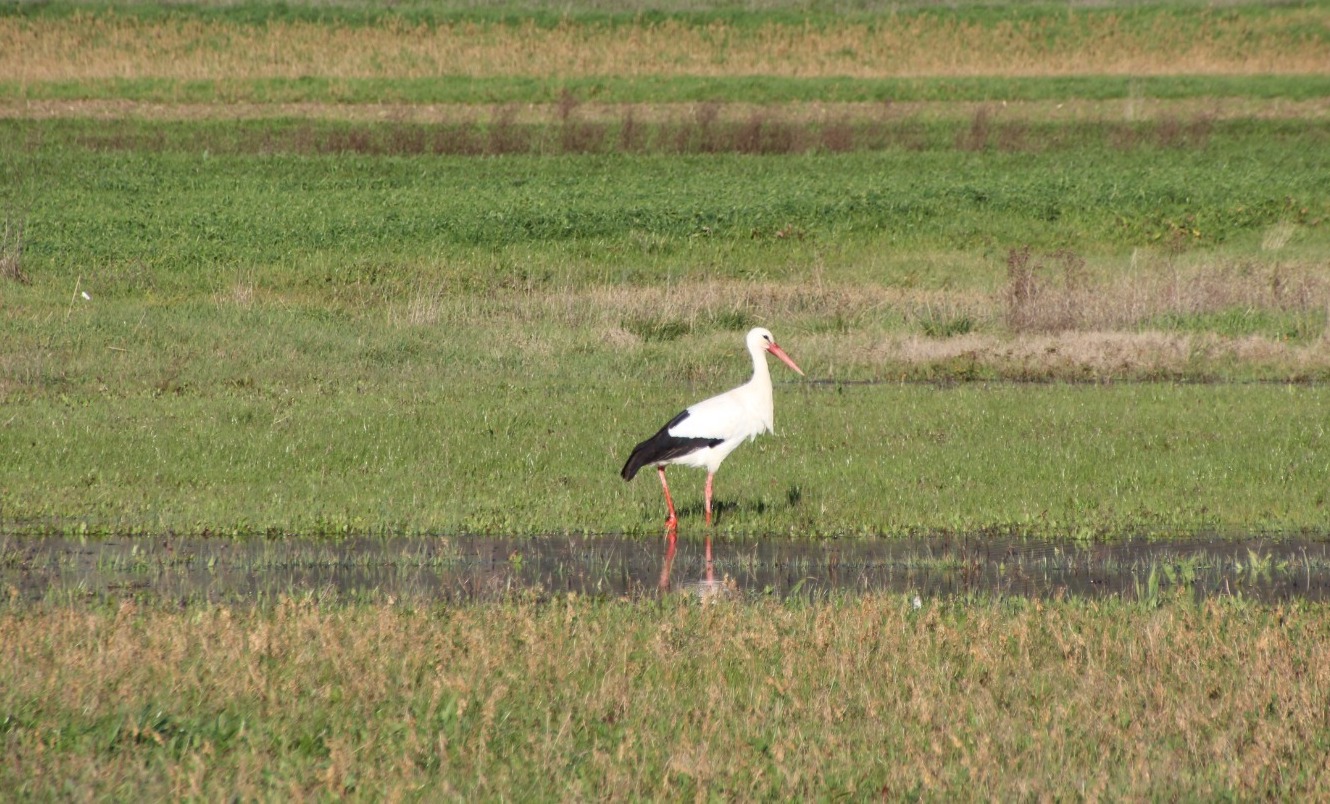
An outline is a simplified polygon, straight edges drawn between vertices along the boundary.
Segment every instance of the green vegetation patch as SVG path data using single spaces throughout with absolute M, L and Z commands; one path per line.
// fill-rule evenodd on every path
M 1258 335 L 1285 340 L 1305 340 L 1319 336 L 1323 329 L 1325 315 L 1302 313 L 1282 313 L 1245 307 L 1235 307 L 1208 312 L 1192 314 L 1172 313 L 1160 317 L 1153 323 L 1164 328 L 1187 332 L 1215 332 L 1231 337 Z
M 1125 142 L 1111 130 L 1074 123 L 1024 135 L 1034 150 L 1003 146 L 1002 134 L 974 125 L 917 124 L 895 129 L 918 145 L 846 153 L 758 154 L 529 154 L 482 160 L 427 154 L 431 128 L 299 122 L 110 123 L 57 120 L 42 122 L 3 121 L 9 216 L 24 223 L 24 271 L 35 279 L 138 271 L 162 286 L 199 285 L 214 267 L 261 268 L 264 280 L 294 273 L 298 281 L 329 281 L 364 260 L 387 266 L 428 264 L 458 248 L 539 246 L 537 254 L 573 242 L 589 261 L 636 274 L 662 263 L 684 260 L 689 244 L 717 238 L 744 252 L 756 241 L 794 251 L 813 249 L 833 258 L 840 245 L 868 237 L 896 253 L 969 250 L 1003 260 L 1010 248 L 1071 249 L 1090 255 L 1157 246 L 1178 253 L 1235 243 L 1258 247 L 1271 227 L 1286 224 L 1300 247 L 1323 243 L 1330 209 L 1325 123 L 1284 121 L 1215 123 L 1196 130 L 1141 127 Z M 744 276 L 756 266 L 729 260 L 705 268 L 709 275 Z M 761 269 L 770 278 L 806 268 L 778 261 Z M 530 130 L 487 130 L 487 143 Z M 536 131 L 542 142 L 558 142 L 558 128 Z M 405 268 L 380 268 L 383 281 Z M 708 131 L 695 127 L 688 135 L 704 139 Z

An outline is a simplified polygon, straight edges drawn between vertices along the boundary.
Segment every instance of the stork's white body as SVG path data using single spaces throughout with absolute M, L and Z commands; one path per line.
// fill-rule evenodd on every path
M 719 395 L 706 399 L 687 408 L 651 437 L 636 446 L 620 474 L 628 481 L 645 465 L 656 465 L 665 494 L 668 510 L 667 526 L 673 529 L 678 522 L 663 471 L 666 465 L 676 464 L 707 469 L 706 494 L 706 522 L 711 523 L 712 484 L 715 472 L 730 453 L 745 441 L 774 429 L 773 391 L 766 353 L 774 354 L 798 373 L 803 373 L 775 342 L 770 332 L 763 328 L 755 328 L 746 335 L 746 343 L 753 365 L 753 375 L 747 383 Z
M 662 462 L 706 469 L 713 474 L 727 456 L 741 444 L 774 429 L 773 389 L 764 347 L 755 348 L 750 344 L 754 369 L 752 377 L 747 383 L 687 407 L 687 417 L 674 426 L 666 429 L 669 434 L 677 438 L 721 438 L 721 442 L 715 446 L 702 448 Z

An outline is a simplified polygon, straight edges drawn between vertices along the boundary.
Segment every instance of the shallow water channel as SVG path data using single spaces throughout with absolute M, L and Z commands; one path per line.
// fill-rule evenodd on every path
M 1058 542 L 983 535 L 911 539 L 809 541 L 784 538 L 680 538 L 673 552 L 662 537 L 568 536 L 536 538 L 444 537 L 370 537 L 329 540 L 148 537 L 89 539 L 0 536 L 0 598 L 13 604 L 131 599 L 173 602 L 260 603 L 287 595 L 346 600 L 392 600 L 417 603 L 494 601 L 568 594 L 637 598 L 668 594 L 739 597 L 813 598 L 870 592 L 898 593 L 921 598 L 953 596 L 1108 597 L 1143 598 L 1182 593 L 1200 597 L 1229 595 L 1267 601 L 1330 598 L 1330 533 L 1311 536 L 1195 536 L 1179 539 L 1120 539 L 1102 543 Z

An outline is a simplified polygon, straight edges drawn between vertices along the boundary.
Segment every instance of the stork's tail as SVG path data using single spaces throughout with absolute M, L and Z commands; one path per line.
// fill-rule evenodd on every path
M 631 481 L 642 467 L 650 463 L 651 459 L 647 453 L 650 440 L 638 444 L 634 449 L 627 460 L 621 471 L 621 475 L 625 481 Z
M 686 409 L 651 437 L 636 445 L 621 471 L 621 477 L 630 482 L 641 468 L 654 464 L 664 464 L 698 450 L 713 447 L 721 443 L 725 439 L 700 437 L 681 437 L 670 435 L 670 429 L 684 420 L 689 415 Z

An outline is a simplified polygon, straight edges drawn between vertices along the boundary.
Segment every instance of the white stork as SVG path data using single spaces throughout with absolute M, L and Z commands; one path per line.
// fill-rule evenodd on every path
M 759 327 L 747 332 L 746 344 L 753 361 L 753 376 L 746 384 L 692 405 L 672 419 L 654 435 L 635 446 L 620 474 L 629 482 L 643 466 L 656 465 L 668 508 L 667 527 L 672 534 L 677 527 L 677 518 L 665 476 L 665 467 L 671 463 L 707 469 L 705 489 L 706 524 L 711 525 L 713 480 L 716 471 L 727 456 L 743 442 L 773 429 L 774 418 L 772 385 L 765 353 L 770 352 L 802 376 L 802 371 L 775 342 L 770 331 Z

